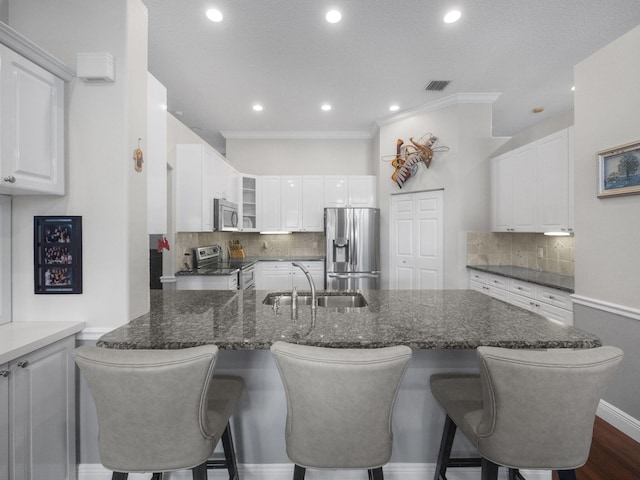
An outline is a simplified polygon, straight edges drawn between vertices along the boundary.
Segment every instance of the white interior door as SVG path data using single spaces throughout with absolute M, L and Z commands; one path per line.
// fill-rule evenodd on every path
M 443 289 L 443 277 L 444 264 L 443 247 L 443 190 L 432 191 L 397 195 L 391 196 L 391 230 L 390 241 L 391 249 L 390 282 L 391 288 L 400 289 Z

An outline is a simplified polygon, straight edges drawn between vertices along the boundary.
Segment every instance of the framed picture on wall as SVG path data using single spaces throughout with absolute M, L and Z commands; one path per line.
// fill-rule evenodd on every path
M 34 216 L 34 294 L 82 294 L 82 216 Z
M 598 197 L 603 198 L 614 196 L 636 194 L 640 193 L 640 142 L 635 142 L 603 151 L 598 153 L 599 182 L 598 187 Z

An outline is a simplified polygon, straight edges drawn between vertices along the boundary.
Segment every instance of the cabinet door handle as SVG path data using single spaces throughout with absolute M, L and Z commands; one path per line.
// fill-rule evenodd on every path
M 24 360 L 17 363 L 17 365 L 18 367 L 25 368 L 29 365 L 29 361 L 28 360 Z
M 0 377 L 8 377 L 10 375 L 10 371 L 8 370 L 0 370 Z
M 16 180 L 14 176 L 13 176 L 10 175 L 3 178 L 3 181 L 10 183 L 15 183 Z
M 552 295 L 548 295 L 550 296 L 548 298 L 552 300 L 556 298 Z

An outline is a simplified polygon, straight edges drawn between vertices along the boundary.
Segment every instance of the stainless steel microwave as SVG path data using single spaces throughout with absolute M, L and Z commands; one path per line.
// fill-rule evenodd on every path
M 214 201 L 214 231 L 238 231 L 238 207 L 235 203 L 222 199 L 215 198 Z

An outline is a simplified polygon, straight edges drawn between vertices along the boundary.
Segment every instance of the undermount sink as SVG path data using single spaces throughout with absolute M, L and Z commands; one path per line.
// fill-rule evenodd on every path
M 318 307 L 333 308 L 358 308 L 367 306 L 368 304 L 363 295 L 355 292 L 321 292 L 316 295 L 316 304 Z M 277 301 L 279 306 L 284 306 L 291 305 L 292 301 L 292 297 L 290 293 L 269 293 L 263 301 L 263 304 L 272 305 Z M 297 306 L 311 305 L 311 294 L 298 294 Z

